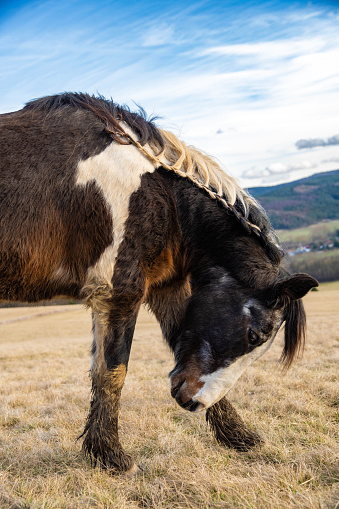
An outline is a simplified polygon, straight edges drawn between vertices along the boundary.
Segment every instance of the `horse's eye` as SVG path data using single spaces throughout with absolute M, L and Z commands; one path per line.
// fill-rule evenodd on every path
M 259 336 L 251 329 L 249 329 L 248 334 L 248 340 L 251 345 L 257 345 L 261 341 Z

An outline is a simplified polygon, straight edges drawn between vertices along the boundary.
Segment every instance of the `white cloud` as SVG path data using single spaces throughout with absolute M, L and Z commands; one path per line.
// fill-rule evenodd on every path
M 256 168 L 250 168 L 243 173 L 243 177 L 249 179 L 257 178 L 268 177 L 270 176 L 270 172 L 266 169 Z
M 300 39 L 293 38 L 279 41 L 269 41 L 258 43 L 253 43 L 235 44 L 223 46 L 218 46 L 209 48 L 201 52 L 201 56 L 210 55 L 216 55 L 239 56 L 237 57 L 246 56 L 254 57 L 262 62 L 267 61 L 275 61 L 289 57 L 298 56 L 302 54 L 314 53 L 323 49 L 325 45 L 325 41 L 320 38 Z M 257 62 L 251 61 L 253 65 Z
M 339 157 L 330 157 L 332 158 L 324 159 L 320 162 L 325 163 L 339 163 Z
M 268 176 L 272 175 L 281 175 L 302 170 L 307 170 L 312 169 L 317 167 L 317 164 L 313 162 L 313 163 L 307 160 L 302 161 L 296 162 L 293 164 L 287 164 L 279 162 L 273 163 L 267 166 L 263 169 L 253 168 L 247 170 L 243 173 L 243 177 L 248 178 L 270 177 Z
M 145 47 L 149 47 L 158 46 L 175 43 L 174 32 L 175 34 L 175 28 L 164 23 L 160 23 L 159 25 L 153 26 L 146 31 L 142 38 L 142 45 Z

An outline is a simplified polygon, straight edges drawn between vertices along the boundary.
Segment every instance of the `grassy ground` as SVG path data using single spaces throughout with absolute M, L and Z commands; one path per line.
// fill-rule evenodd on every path
M 339 220 L 334 220 L 330 221 L 326 221 L 314 224 L 304 228 L 300 228 L 291 230 L 278 230 L 277 232 L 280 240 L 290 246 L 296 246 L 296 247 L 300 244 L 304 245 L 312 242 L 316 242 L 323 241 L 332 236 L 339 230 Z
M 137 326 L 128 376 L 123 392 L 121 411 L 121 441 L 143 469 L 143 474 L 135 478 L 112 477 L 99 470 L 93 470 L 80 451 L 80 443 L 75 440 L 82 430 L 89 404 L 90 382 L 88 378 L 90 338 L 90 314 L 79 306 L 44 308 L 40 310 L 0 309 L 1 330 L 0 347 L 1 369 L 0 386 L 0 509 L 19 508 L 215 508 L 339 508 L 339 368 L 339 290 L 321 286 L 320 291 L 310 293 L 306 299 L 309 329 L 307 349 L 303 358 L 284 377 L 277 364 L 281 349 L 281 336 L 277 338 L 271 350 L 246 373 L 228 396 L 248 424 L 259 431 L 266 441 L 264 447 L 243 454 L 217 446 L 205 426 L 204 416 L 190 414 L 176 406 L 170 395 L 167 375 L 173 364 L 170 353 L 161 340 L 158 325 L 143 311 Z
M 338 290 L 339 290 L 339 281 L 333 281 L 331 282 L 321 283 L 319 287 L 319 290 L 323 291 Z

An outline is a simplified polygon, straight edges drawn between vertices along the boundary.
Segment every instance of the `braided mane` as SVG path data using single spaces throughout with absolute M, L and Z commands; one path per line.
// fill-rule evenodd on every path
M 234 178 L 223 171 L 214 159 L 191 146 L 188 146 L 177 138 L 173 133 L 156 128 L 153 122 L 155 118 L 147 120 L 145 112 L 140 108 L 139 113 L 133 113 L 126 107 L 121 107 L 101 96 L 96 97 L 81 93 L 66 93 L 34 100 L 28 103 L 23 110 L 37 110 L 52 111 L 67 106 L 71 106 L 90 111 L 103 121 L 106 130 L 113 140 L 120 144 L 133 144 L 157 167 L 163 167 L 192 182 L 234 215 L 248 234 L 255 234 L 265 247 L 268 256 L 274 264 L 279 264 L 282 257 L 282 251 L 277 242 L 277 238 L 265 212 L 259 203 L 244 190 L 239 185 Z

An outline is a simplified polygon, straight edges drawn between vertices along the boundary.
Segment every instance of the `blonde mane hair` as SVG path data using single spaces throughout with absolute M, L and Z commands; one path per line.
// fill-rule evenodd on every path
M 122 136 L 128 138 L 147 158 L 151 160 L 156 167 L 162 167 L 174 172 L 183 178 L 187 178 L 200 188 L 205 190 L 212 198 L 219 201 L 227 208 L 231 208 L 237 216 L 237 211 L 233 208 L 236 202 L 241 203 L 243 210 L 243 218 L 248 218 L 250 206 L 254 207 L 261 210 L 259 203 L 248 194 L 237 182 L 234 178 L 222 170 L 216 160 L 192 146 L 188 146 L 180 140 L 171 132 L 159 129 L 164 142 L 161 148 L 157 142 L 150 141 L 147 145 L 141 145 L 136 138 L 125 131 Z M 247 221 L 248 225 L 256 230 L 260 231 L 259 227 Z
M 243 207 L 244 216 L 248 218 L 249 205 L 260 207 L 258 203 L 247 193 L 240 186 L 234 178 L 222 170 L 216 160 L 192 146 L 188 146 L 180 140 L 171 132 L 159 129 L 165 141 L 164 149 L 159 160 L 168 164 L 171 169 L 183 177 L 187 178 L 210 190 L 219 197 L 225 199 L 228 205 L 234 205 L 237 201 L 241 203 Z

